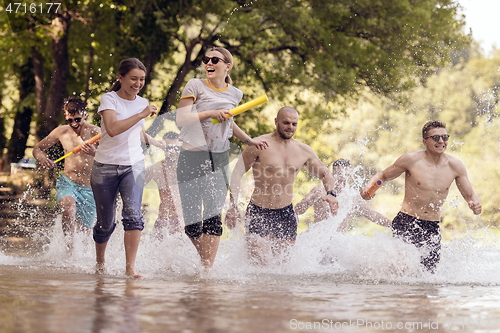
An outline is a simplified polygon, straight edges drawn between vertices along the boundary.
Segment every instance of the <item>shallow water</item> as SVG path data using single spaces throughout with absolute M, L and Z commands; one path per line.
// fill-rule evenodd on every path
M 500 287 L 486 286 L 416 284 L 372 283 L 340 281 L 327 275 L 284 276 L 280 274 L 265 274 L 251 277 L 244 281 L 224 279 L 200 279 L 190 276 L 134 280 L 110 276 L 102 277 L 57 267 L 40 267 L 29 265 L 2 265 L 0 279 L 0 326 L 2 332 L 243 332 L 332 331 L 353 332 L 394 331 L 489 332 L 500 331 Z
M 500 286 L 499 263 L 500 251 L 495 240 L 484 241 L 471 234 L 461 239 L 443 244 L 442 259 L 435 274 L 423 272 L 418 265 L 419 255 L 413 247 L 392 238 L 388 233 L 378 232 L 371 236 L 335 233 L 337 220 L 333 219 L 317 224 L 299 236 L 288 263 L 264 268 L 253 267 L 247 262 L 242 229 L 237 229 L 223 238 L 215 266 L 209 277 L 200 277 L 199 264 L 194 248 L 184 235 L 166 237 L 162 243 L 152 239 L 148 231 L 144 231 L 136 267 L 147 278 L 135 280 L 124 278 L 123 230 L 117 228 L 108 245 L 107 260 L 109 276 L 94 275 L 94 249 L 90 235 L 78 234 L 75 240 L 75 252 L 71 255 L 66 253 L 59 219 L 49 235 L 39 234 L 40 238 L 50 238 L 51 242 L 37 255 L 25 257 L 0 253 L 0 332 L 308 332 L 364 332 L 383 331 L 500 332 Z

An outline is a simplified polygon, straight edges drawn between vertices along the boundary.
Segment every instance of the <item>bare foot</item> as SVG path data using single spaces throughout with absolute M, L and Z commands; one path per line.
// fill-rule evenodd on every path
M 96 267 L 96 274 L 99 275 L 107 275 L 108 273 L 108 272 L 105 266 L 103 265 L 105 264 L 97 264 Z
M 144 278 L 144 276 L 140 274 L 135 273 L 135 271 L 128 271 L 124 274 L 129 278 Z

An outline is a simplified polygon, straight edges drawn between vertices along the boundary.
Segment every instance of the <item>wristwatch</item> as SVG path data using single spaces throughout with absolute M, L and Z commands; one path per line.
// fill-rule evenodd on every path
M 337 197 L 337 193 L 333 190 L 329 190 L 328 192 L 327 190 L 327 194 L 331 195 L 335 197 Z

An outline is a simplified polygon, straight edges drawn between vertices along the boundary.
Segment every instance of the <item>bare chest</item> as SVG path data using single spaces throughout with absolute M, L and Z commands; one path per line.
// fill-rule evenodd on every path
M 448 192 L 451 185 L 456 177 L 457 177 L 451 168 L 447 166 L 437 167 L 430 167 L 424 168 L 416 166 L 408 171 L 406 175 L 406 180 L 407 184 L 417 189 L 439 193 Z
M 305 164 L 305 158 L 291 152 L 289 153 L 284 153 L 277 151 L 274 153 L 270 151 L 260 155 L 258 160 L 254 168 L 254 177 L 256 170 L 258 174 L 257 176 L 264 176 L 267 178 L 273 178 L 294 179 L 297 174 Z

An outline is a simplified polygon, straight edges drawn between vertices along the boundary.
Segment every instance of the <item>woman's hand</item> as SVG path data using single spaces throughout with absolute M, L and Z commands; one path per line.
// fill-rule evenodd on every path
M 250 146 L 254 146 L 258 149 L 263 150 L 270 146 L 269 145 L 267 142 L 267 141 L 257 139 L 253 138 L 255 139 L 251 139 L 245 143 Z
M 232 117 L 233 117 L 233 115 L 230 111 L 226 110 L 213 110 L 208 112 L 210 112 L 210 118 L 217 119 L 219 122 L 220 123 L 225 121 Z
M 141 110 L 140 116 L 141 114 L 142 118 L 147 118 L 148 116 L 152 116 L 156 115 L 157 107 L 153 105 L 148 105 L 142 112 Z

